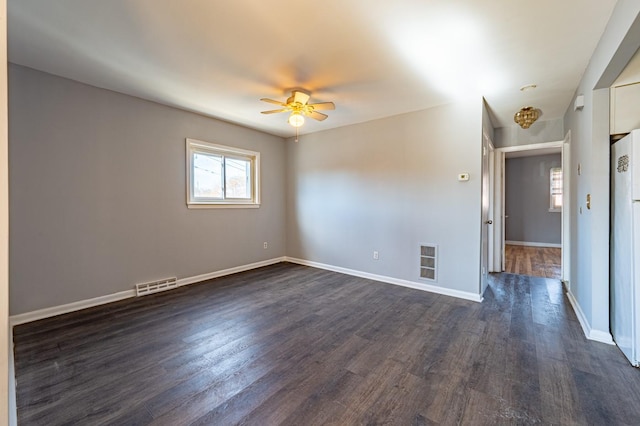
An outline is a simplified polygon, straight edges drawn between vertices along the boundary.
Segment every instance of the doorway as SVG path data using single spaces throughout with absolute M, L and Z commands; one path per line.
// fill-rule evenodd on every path
M 567 282 L 569 274 L 568 254 L 569 229 L 568 225 L 569 213 L 569 152 L 570 132 L 564 140 L 560 141 L 501 148 L 496 149 L 494 155 L 494 195 L 493 199 L 494 223 L 493 232 L 490 236 L 493 241 L 493 261 L 490 265 L 490 272 L 506 272 L 560 279 Z M 552 155 L 561 155 L 554 165 L 561 167 L 560 175 L 562 180 L 561 207 L 558 212 L 549 212 L 549 218 L 556 214 L 555 221 L 559 227 L 559 241 L 550 243 L 541 242 L 536 238 L 518 238 L 519 241 L 508 239 L 507 228 L 510 220 L 509 213 L 506 209 L 506 180 L 508 179 L 506 163 L 507 159 Z M 548 162 L 544 167 L 539 164 L 539 168 L 543 167 L 545 171 L 539 171 L 550 184 L 552 178 L 547 166 L 552 164 Z M 529 226 L 528 233 L 535 232 L 535 227 Z M 523 191 L 523 196 L 528 196 L 527 191 Z M 548 200 L 551 204 L 551 193 Z M 545 208 L 553 209 L 551 205 Z

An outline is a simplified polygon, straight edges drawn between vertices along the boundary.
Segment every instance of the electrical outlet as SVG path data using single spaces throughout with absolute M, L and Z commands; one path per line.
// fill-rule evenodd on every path
M 373 259 L 375 260 L 379 260 L 379 253 L 378 251 L 374 251 L 373 254 Z
M 263 248 L 266 249 L 268 248 L 268 243 L 266 242 L 263 243 Z

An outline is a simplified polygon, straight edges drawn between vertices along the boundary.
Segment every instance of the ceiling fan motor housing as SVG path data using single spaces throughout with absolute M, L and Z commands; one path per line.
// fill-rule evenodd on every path
M 263 98 L 262 101 L 282 106 L 282 108 L 277 110 L 263 111 L 262 114 L 268 114 L 284 112 L 291 112 L 291 115 L 307 116 L 321 122 L 326 119 L 327 115 L 317 112 L 316 109 L 327 110 L 331 110 L 335 109 L 335 105 L 331 102 L 325 102 L 313 104 L 309 104 L 308 101 L 310 97 L 310 94 L 304 91 L 298 90 L 293 90 L 291 96 L 287 99 L 286 103 L 284 103 L 270 99 Z M 296 126 L 291 123 L 291 117 L 290 118 L 289 123 L 297 127 L 301 126 L 304 121 L 299 120 L 297 116 L 292 118 L 297 119 L 296 123 L 300 123 Z

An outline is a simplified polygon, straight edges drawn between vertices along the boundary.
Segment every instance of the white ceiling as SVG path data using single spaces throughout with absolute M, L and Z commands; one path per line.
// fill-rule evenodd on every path
M 325 122 L 306 121 L 302 134 L 424 109 L 470 97 L 486 97 L 496 127 L 513 125 L 513 114 L 522 106 L 531 105 L 543 110 L 542 120 L 558 119 L 564 114 L 615 5 L 616 0 L 403 0 L 387 1 L 355 0 L 296 1 L 288 0 L 108 0 L 8 0 L 9 61 L 97 86 L 196 112 L 281 136 L 291 136 L 294 132 L 283 114 L 263 115 L 259 112 L 274 107 L 258 100 L 263 97 L 285 100 L 291 88 L 302 87 L 312 92 L 311 102 L 334 101 L 336 108 Z M 539 85 L 535 91 L 521 92 L 519 87 L 532 83 Z

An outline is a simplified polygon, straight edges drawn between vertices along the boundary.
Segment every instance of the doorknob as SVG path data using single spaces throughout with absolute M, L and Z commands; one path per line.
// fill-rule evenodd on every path
M 484 224 L 488 224 L 490 225 L 494 222 L 492 220 L 488 220 L 484 222 L 486 223 Z

